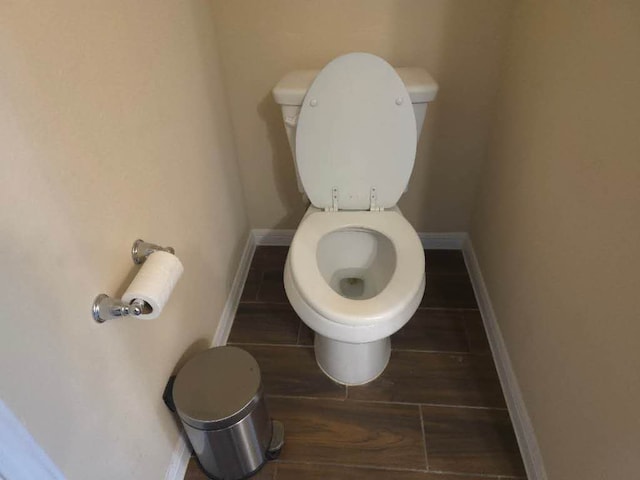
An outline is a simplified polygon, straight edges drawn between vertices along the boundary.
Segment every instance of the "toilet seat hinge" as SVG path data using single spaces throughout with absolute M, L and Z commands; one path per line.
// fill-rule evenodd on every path
M 328 212 L 337 212 L 338 210 L 338 189 L 337 187 L 333 187 L 331 191 L 332 203 L 331 207 L 325 207 L 325 211 Z
M 375 187 L 371 187 L 370 192 L 370 211 L 377 212 L 382 211 L 385 209 L 383 207 L 379 207 L 377 204 L 377 196 L 376 189 Z

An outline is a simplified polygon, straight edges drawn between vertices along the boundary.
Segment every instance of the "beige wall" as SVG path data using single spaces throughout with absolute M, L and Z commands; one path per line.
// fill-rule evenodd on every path
M 518 3 L 504 82 L 481 193 L 473 219 L 472 238 L 492 300 L 540 445 L 550 479 L 575 480 L 637 478 L 639 469 L 640 424 L 637 407 L 640 396 L 640 303 L 640 160 L 640 3 L 628 1 L 530 1 Z
M 69 479 L 162 479 L 177 440 L 177 427 L 161 400 L 163 388 L 174 367 L 188 349 L 208 346 L 225 301 L 248 230 L 232 137 L 219 72 L 210 1 L 202 0 L 171 2 L 113 0 L 108 2 L 43 0 L 36 2 L 3 2 L 0 6 L 0 226 L 0 380 L 0 394 Z M 97 293 L 121 294 L 134 268 L 128 252 L 136 237 L 175 246 L 186 270 L 162 316 L 155 321 L 118 320 L 100 326 L 90 317 L 90 304 Z
M 320 68 L 336 56 L 353 51 L 366 51 L 380 55 L 396 66 L 421 66 L 427 68 L 440 84 L 441 91 L 429 111 L 409 191 L 399 205 L 418 231 L 452 231 L 467 230 L 479 173 L 486 149 L 488 125 L 511 10 L 514 4 L 511 0 L 304 0 L 214 0 L 215 19 L 243 180 L 251 224 L 255 228 L 295 228 L 304 209 L 296 184 L 294 168 L 279 110 L 271 96 L 271 89 L 284 73 L 297 69 Z

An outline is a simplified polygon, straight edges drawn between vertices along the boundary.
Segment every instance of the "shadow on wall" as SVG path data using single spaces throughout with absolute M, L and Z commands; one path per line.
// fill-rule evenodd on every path
M 400 207 L 418 231 L 468 231 L 480 175 L 486 156 L 490 126 L 513 8 L 513 2 L 499 0 L 487 2 L 464 2 L 458 1 L 434 2 L 394 2 L 392 44 L 386 60 L 396 66 L 417 66 L 425 68 L 439 84 L 439 92 L 434 102 L 430 103 L 417 150 L 415 166 L 408 190 L 400 201 Z
M 176 428 L 184 434 L 182 424 L 179 415 L 175 410 L 175 406 L 173 398 L 173 383 L 175 377 L 185 364 L 194 356 L 211 348 L 211 342 L 207 339 L 199 339 L 190 345 L 181 356 L 176 365 L 167 379 L 166 387 L 163 393 L 163 400 L 166 406 L 173 414 L 172 419 L 176 426 Z
M 282 117 L 281 108 L 275 101 L 270 93 L 259 102 L 257 112 L 266 127 L 273 167 L 272 169 L 273 179 L 278 196 L 287 213 L 282 219 L 275 224 L 274 229 L 288 229 L 293 225 L 297 225 L 310 203 L 302 193 L 298 191 L 293 155 L 291 151 Z

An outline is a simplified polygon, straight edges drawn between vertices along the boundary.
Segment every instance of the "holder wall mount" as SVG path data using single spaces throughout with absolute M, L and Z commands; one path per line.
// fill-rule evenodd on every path
M 125 316 L 137 316 L 150 312 L 150 306 L 144 301 L 139 299 L 135 299 L 128 303 L 110 297 L 106 294 L 99 294 L 94 300 L 92 307 L 92 315 L 95 321 L 99 323 L 103 323 L 107 320 Z M 164 247 L 137 239 L 133 244 L 131 251 L 132 259 L 135 264 L 141 264 L 153 253 L 157 251 L 164 251 L 175 255 L 175 250 L 171 247 Z

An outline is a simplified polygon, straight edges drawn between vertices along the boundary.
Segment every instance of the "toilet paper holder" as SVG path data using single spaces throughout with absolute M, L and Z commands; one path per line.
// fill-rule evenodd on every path
M 107 320 L 125 316 L 137 316 L 149 312 L 150 307 L 145 301 L 138 299 L 134 299 L 129 304 L 119 299 L 115 299 L 105 294 L 99 294 L 94 300 L 92 307 L 92 315 L 95 321 L 99 323 L 103 323 Z M 134 264 L 142 264 L 153 253 L 157 251 L 164 251 L 175 255 L 175 250 L 171 247 L 163 247 L 152 243 L 146 242 L 141 239 L 136 239 L 130 251 Z

